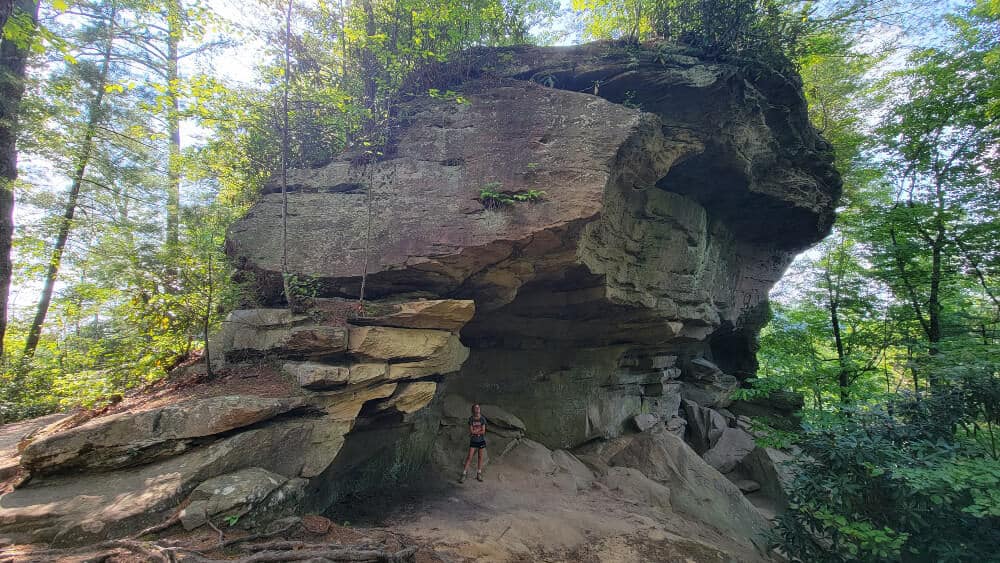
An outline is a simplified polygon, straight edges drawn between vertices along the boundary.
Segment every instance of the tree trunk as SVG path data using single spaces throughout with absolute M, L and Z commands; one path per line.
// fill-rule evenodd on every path
M 204 354 L 207 378 L 211 378 L 214 376 L 209 341 L 212 311 L 213 307 L 213 290 L 214 286 L 213 273 L 213 264 L 212 255 L 208 254 L 207 291 L 207 300 L 203 322 Z
M 374 132 L 375 123 L 377 118 L 376 114 L 377 96 L 377 64 L 376 55 L 371 44 L 375 37 L 377 31 L 373 7 L 371 0 L 362 0 L 362 6 L 365 13 L 365 29 L 367 37 L 362 52 L 362 71 L 364 75 L 364 102 L 367 113 L 362 131 L 362 138 L 366 138 Z
M 3 28 L 12 12 L 14 5 L 14 0 L 0 0 L 0 31 Z
M 36 351 L 51 301 L 66 244 L 72 227 L 82 186 L 94 147 L 93 139 L 98 125 L 103 116 L 103 104 L 114 40 L 116 12 L 112 9 L 109 19 L 106 47 L 99 77 L 95 86 L 95 96 L 88 109 L 88 120 L 82 139 L 81 146 L 68 195 L 64 214 L 60 223 L 56 240 L 48 266 L 36 314 L 29 329 L 24 352 L 24 361 L 30 360 Z
M 848 389 L 850 381 L 839 316 L 840 290 L 841 276 L 837 276 L 836 285 L 830 270 L 833 264 L 828 264 L 823 274 L 826 283 L 827 297 L 827 309 L 830 316 L 831 325 L 836 347 L 838 366 L 838 383 L 840 400 L 842 404 L 848 403 L 849 399 Z M 843 248 L 837 250 L 842 252 Z
M 3 343 L 7 327 L 8 302 L 12 277 L 12 263 L 10 255 L 14 228 L 13 218 L 14 202 L 13 184 L 17 177 L 17 159 L 16 142 L 18 134 L 18 114 L 25 87 L 24 83 L 29 46 L 18 46 L 15 42 L 4 39 L 0 42 L 0 360 L 4 351 Z M 34 23 L 38 21 L 38 2 L 34 0 L 19 0 L 15 2 L 4 0 L 2 6 L 5 24 L 13 6 L 30 17 Z
M 929 345 L 928 354 L 932 357 L 939 354 L 942 335 L 941 319 L 942 307 L 940 294 L 942 279 L 942 266 L 943 252 L 947 233 L 943 215 L 946 210 L 944 198 L 944 188 L 939 180 L 936 187 L 936 206 L 934 221 L 935 236 L 931 241 L 931 269 L 930 288 L 928 298 L 928 319 L 926 333 Z M 942 380 L 933 367 L 929 373 L 928 381 L 932 390 L 939 388 L 942 384 Z
M 942 307 L 940 299 L 941 279 L 942 275 L 943 227 L 939 227 L 939 237 L 932 247 L 932 260 L 930 286 L 928 302 L 928 328 L 927 335 L 929 343 L 929 354 L 933 356 L 939 353 L 941 336 L 941 315 Z
M 282 106 L 281 189 L 282 202 L 281 215 L 282 232 L 281 237 L 282 252 L 281 265 L 283 290 L 289 309 L 296 310 L 296 297 L 291 287 L 288 265 L 287 219 L 288 215 L 288 199 L 287 194 L 288 184 L 287 173 L 290 155 L 289 106 L 290 75 L 291 71 L 290 58 L 290 40 L 293 5 L 292 0 L 288 0 L 285 15 L 284 51 L 283 72 Z
M 841 403 L 845 404 L 849 402 L 849 397 L 848 388 L 850 383 L 849 378 L 849 371 L 847 367 L 842 336 L 839 321 L 839 303 L 835 300 L 829 301 L 829 310 L 838 358 L 838 379 L 839 391 Z
M 169 139 L 168 166 L 166 248 L 172 262 L 179 245 L 180 203 L 180 153 L 181 141 L 180 137 L 179 82 L 179 47 L 183 24 L 181 20 L 183 13 L 183 6 L 181 0 L 168 0 L 167 13 L 169 35 L 167 42 L 166 74 L 169 103 L 167 110 L 167 122 Z M 176 269 L 172 267 L 168 270 L 176 274 Z

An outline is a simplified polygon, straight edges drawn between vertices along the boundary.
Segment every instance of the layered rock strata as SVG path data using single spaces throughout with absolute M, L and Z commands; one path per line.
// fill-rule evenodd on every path
M 282 233 L 282 197 L 273 185 L 229 232 L 227 250 L 265 308 L 235 311 L 211 344 L 212 359 L 231 366 L 266 363 L 280 369 L 297 390 L 235 426 L 194 432 L 172 410 L 133 417 L 147 431 L 123 437 L 111 419 L 35 439 L 24 462 L 35 476 L 26 486 L 0 499 L 0 529 L 63 542 L 110 536 L 162 516 L 203 482 L 185 519 L 192 524 L 217 515 L 251 513 L 251 505 L 279 512 L 325 509 L 357 475 L 397 474 L 431 456 L 450 472 L 463 445 L 468 406 L 479 401 L 492 421 L 491 452 L 515 452 L 526 437 L 554 451 L 612 441 L 638 423 L 656 438 L 656 460 L 623 451 L 616 464 L 639 464 L 647 482 L 623 468 L 610 468 L 606 477 L 680 507 L 690 500 L 666 494 L 659 483 L 720 479 L 716 527 L 735 532 L 747 527 L 723 521 L 727 511 L 749 517 L 755 534 L 760 527 L 719 471 L 739 482 L 776 472 L 767 452 L 752 445 L 746 422 L 726 410 L 736 386 L 755 371 L 756 335 L 766 318 L 766 295 L 795 255 L 828 233 L 840 187 L 829 145 L 810 127 L 799 83 L 758 65 L 702 59 L 696 51 L 664 45 L 635 47 L 601 43 L 567 48 L 516 48 L 473 52 L 460 64 L 428 69 L 409 83 L 410 94 L 398 103 L 384 158 L 374 164 L 348 153 L 317 169 L 288 171 L 286 237 Z M 283 298 L 282 238 L 288 249 L 288 272 L 310 289 L 291 312 Z M 246 494 L 242 505 L 214 492 L 218 482 L 237 483 Z M 371 304 L 363 317 L 350 312 L 363 282 Z M 423 95 L 430 88 L 460 90 L 460 98 Z M 211 411 L 211 404 L 195 402 L 184 408 Z M 68 470 L 85 469 L 88 476 L 71 480 Z M 122 481 L 107 490 L 107 475 Z
M 342 301 L 316 301 L 310 315 L 297 314 L 283 308 L 233 311 L 215 339 L 216 369 L 245 370 L 253 363 L 267 362 L 283 372 L 289 383 L 287 397 L 262 397 L 251 395 L 253 382 L 248 381 L 246 394 L 191 399 L 148 409 L 101 416 L 71 428 L 56 426 L 36 432 L 20 445 L 20 466 L 29 473 L 27 482 L 0 498 L 0 534 L 13 540 L 49 541 L 61 546 L 120 536 L 175 516 L 189 529 L 213 519 L 234 518 L 252 522 L 325 507 L 324 500 L 311 495 L 326 482 L 351 430 L 376 418 L 400 426 L 432 401 L 442 375 L 457 371 L 469 352 L 458 340 L 457 331 L 474 315 L 473 301 L 424 300 L 411 302 L 374 304 L 371 316 L 348 318 L 329 313 L 328 309 L 341 310 Z M 182 500 L 188 504 L 180 513 L 174 512 Z
M 446 87 L 461 91 L 463 102 L 417 95 L 400 103 L 387 159 L 361 167 L 350 153 L 320 168 L 294 171 L 290 176 L 288 229 L 289 267 L 299 279 L 311 279 L 321 296 L 355 296 L 366 270 L 366 292 L 378 298 L 405 295 L 474 299 L 478 312 L 460 334 L 471 355 L 448 389 L 470 401 L 492 402 L 522 417 L 543 444 L 562 449 L 624 431 L 631 416 L 644 410 L 669 418 L 677 413 L 681 397 L 721 409 L 740 379 L 754 373 L 756 333 L 766 317 L 766 295 L 796 253 L 827 234 L 840 188 L 829 145 L 810 127 L 798 83 L 764 68 L 701 60 L 693 51 L 667 46 L 632 49 L 603 43 L 569 48 L 519 48 L 481 52 L 459 72 L 446 65 L 412 88 Z M 280 301 L 280 196 L 274 187 L 230 230 L 229 251 L 265 301 Z

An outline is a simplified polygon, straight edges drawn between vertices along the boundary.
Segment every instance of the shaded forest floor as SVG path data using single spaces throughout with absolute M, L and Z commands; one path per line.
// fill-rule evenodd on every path
M 337 505 L 325 517 L 310 516 L 289 532 L 218 550 L 221 541 L 231 541 L 247 535 L 243 530 L 222 527 L 217 531 L 206 526 L 187 533 L 176 526 L 157 536 L 144 536 L 150 545 L 171 547 L 176 561 L 237 560 L 250 556 L 250 545 L 280 541 L 300 542 L 304 545 L 332 545 L 360 549 L 375 549 L 390 553 L 415 547 L 411 560 L 419 563 L 514 562 L 553 562 L 620 563 L 644 561 L 675 562 L 757 562 L 769 560 L 694 519 L 626 498 L 598 482 L 580 491 L 531 468 L 500 461 L 487 466 L 484 483 L 471 478 L 458 484 L 458 474 L 433 476 L 414 485 Z M 98 546 L 75 552 L 51 552 L 43 546 L 25 545 L 0 548 L 0 562 L 82 561 L 116 563 L 154 561 L 156 554 Z
M 455 470 L 445 474 L 432 472 L 413 484 L 365 497 L 354 497 L 335 505 L 323 516 L 308 516 L 299 524 L 281 533 L 219 549 L 220 544 L 248 536 L 246 531 L 224 526 L 217 530 L 206 526 L 187 533 L 177 525 L 159 534 L 142 536 L 141 545 L 117 546 L 112 543 L 73 551 L 52 551 L 41 545 L 0 545 L 0 563 L 45 561 L 106 562 L 170 561 L 241 560 L 253 555 L 252 546 L 277 542 L 300 542 L 292 551 L 320 545 L 394 553 L 410 548 L 409 560 L 420 562 L 462 563 L 475 561 L 623 563 L 637 561 L 688 562 L 756 562 L 769 560 L 690 516 L 651 506 L 639 498 L 632 498 L 597 481 L 583 487 L 548 473 L 531 460 L 490 459 L 483 482 L 477 482 L 472 471 L 466 483 L 458 483 L 460 460 L 456 459 Z M 0 466 L 15 464 L 0 479 L 7 488 L 17 481 L 17 444 L 25 435 L 57 422 L 60 427 L 74 426 L 96 417 L 157 407 L 190 398 L 239 393 L 279 397 L 297 392 L 278 372 L 263 366 L 258 370 L 223 372 L 210 380 L 195 374 L 169 378 L 142 389 L 102 409 L 55 415 L 0 427 Z

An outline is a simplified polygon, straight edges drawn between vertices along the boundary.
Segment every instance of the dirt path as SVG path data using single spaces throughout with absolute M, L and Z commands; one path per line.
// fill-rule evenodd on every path
M 451 475 L 435 474 L 410 487 L 386 491 L 367 501 L 361 498 L 342 506 L 327 540 L 395 540 L 407 546 L 418 545 L 417 563 L 514 562 L 571 562 L 594 563 L 671 562 L 685 563 L 732 562 L 758 563 L 770 561 L 758 552 L 700 522 L 696 517 L 652 505 L 653 500 L 634 491 L 612 490 L 574 458 L 558 451 L 563 457 L 575 460 L 575 470 L 568 470 L 554 461 L 558 456 L 536 443 L 534 448 L 517 446 L 507 458 L 492 461 L 487 467 L 483 483 L 471 478 L 459 484 L 457 467 Z M 217 542 L 215 532 L 203 528 L 187 534 L 174 528 L 166 539 L 201 548 Z M 11 450 L 22 435 L 34 428 L 10 425 L 0 431 L 0 450 Z M 21 553 L 30 553 L 36 546 L 20 546 Z
M 691 562 L 767 561 L 754 551 L 734 542 L 694 519 L 652 507 L 639 500 L 629 500 L 598 482 L 582 487 L 566 474 L 544 474 L 500 461 L 489 466 L 483 483 L 471 478 L 461 485 L 454 479 L 445 479 L 433 486 L 433 493 L 399 506 L 384 517 L 380 523 L 391 529 L 416 539 L 427 546 L 444 562 L 514 562 L 545 561 L 621 563 L 642 561 Z

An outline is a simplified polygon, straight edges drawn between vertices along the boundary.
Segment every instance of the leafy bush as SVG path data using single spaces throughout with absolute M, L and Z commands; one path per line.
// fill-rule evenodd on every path
M 545 195 L 544 191 L 536 190 L 532 190 L 513 192 L 506 192 L 500 191 L 501 184 L 497 182 L 491 182 L 485 186 L 480 190 L 479 200 L 486 209 L 497 209 L 513 205 L 517 203 L 536 203 L 542 200 Z
M 800 443 L 803 453 L 795 463 L 796 476 L 789 489 L 790 509 L 779 518 L 778 531 L 783 549 L 804 561 L 829 562 L 854 561 L 997 561 L 996 545 L 1000 545 L 1000 460 L 982 443 L 971 438 L 972 432 L 956 432 L 961 422 L 982 411 L 977 400 L 967 401 L 966 385 L 956 381 L 951 387 L 927 398 L 910 397 L 876 408 L 850 410 L 835 422 L 808 427 Z M 997 380 L 991 373 L 980 379 Z M 982 418 L 969 424 L 983 425 Z M 975 388 L 987 384 L 980 380 Z

